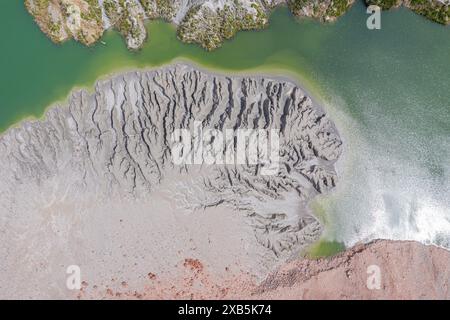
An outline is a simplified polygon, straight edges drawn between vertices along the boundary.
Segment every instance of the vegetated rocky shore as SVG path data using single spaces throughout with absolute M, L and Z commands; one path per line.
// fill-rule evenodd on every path
M 163 19 L 177 25 L 179 40 L 190 43 L 197 43 L 209 51 L 219 47 L 226 40 L 234 36 L 238 31 L 264 28 L 268 24 L 270 12 L 277 6 L 287 4 L 294 15 L 300 17 L 309 17 L 326 22 L 333 21 L 343 14 L 351 7 L 355 0 L 25 0 L 26 7 L 34 17 L 41 30 L 57 43 L 72 38 L 86 45 L 91 45 L 100 39 L 106 29 L 112 27 L 118 30 L 125 37 L 128 48 L 133 49 L 140 49 L 148 36 L 144 23 L 148 19 Z M 422 1 L 402 0 L 365 0 L 368 5 L 375 4 L 386 10 L 403 5 L 418 13 L 423 15 L 432 20 L 444 24 L 449 24 L 450 8 L 450 0 L 426 0 Z
M 4 297 L 60 297 L 68 294 L 65 284 L 65 267 L 75 264 L 82 269 L 84 281 L 102 288 L 115 289 L 109 282 L 112 278 L 125 282 L 129 288 L 138 288 L 143 277 L 150 273 L 174 277 L 180 261 L 198 259 L 216 274 L 247 274 L 252 278 L 262 279 L 279 264 L 293 256 L 320 237 L 323 227 L 309 210 L 308 203 L 312 198 L 333 188 L 338 181 L 334 166 L 341 153 L 342 142 L 334 125 L 321 108 L 313 103 L 301 88 L 287 79 L 256 76 L 237 77 L 209 74 L 183 63 L 155 70 L 130 72 L 97 82 L 93 94 L 81 89 L 73 92 L 66 104 L 51 107 L 42 120 L 26 121 L 4 133 L 0 140 L 0 171 L 3 179 L 0 186 L 1 226 L 0 294 Z M 172 157 L 174 131 L 178 129 L 192 130 L 196 121 L 204 129 L 228 130 L 251 129 L 274 130 L 280 134 L 278 169 L 271 175 L 263 175 L 261 171 L 271 163 L 211 165 L 175 164 Z M 236 151 L 236 145 L 232 140 L 228 147 Z M 207 139 L 205 149 L 214 142 Z

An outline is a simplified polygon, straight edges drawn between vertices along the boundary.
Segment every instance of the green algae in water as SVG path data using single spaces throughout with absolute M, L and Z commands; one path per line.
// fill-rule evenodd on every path
M 335 231 L 329 221 L 327 213 L 329 210 L 329 206 L 330 204 L 326 196 L 320 196 L 320 199 L 315 199 L 310 203 L 310 207 L 314 214 L 325 227 L 325 229 L 320 239 L 315 243 L 306 248 L 302 255 L 306 257 L 315 259 L 324 257 L 333 256 L 343 251 L 345 251 L 346 247 L 344 243 L 332 240 L 335 235 L 331 233 Z
M 309 258 L 313 258 L 314 259 L 326 257 L 333 256 L 345 250 L 346 248 L 344 244 L 340 242 L 334 241 L 329 241 L 321 240 L 316 243 L 310 246 L 306 251 L 304 255 Z

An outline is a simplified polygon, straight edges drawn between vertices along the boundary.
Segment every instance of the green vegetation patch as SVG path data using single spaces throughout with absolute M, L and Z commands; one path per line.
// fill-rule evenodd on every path
M 333 256 L 341 252 L 345 251 L 345 246 L 342 242 L 332 241 L 321 240 L 316 243 L 311 245 L 306 251 L 304 256 L 312 259 L 316 259 L 320 258 Z

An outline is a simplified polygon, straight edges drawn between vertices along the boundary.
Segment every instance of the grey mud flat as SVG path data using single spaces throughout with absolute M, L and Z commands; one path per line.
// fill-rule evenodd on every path
M 244 274 L 255 281 L 261 281 L 272 271 L 288 260 L 298 256 L 299 251 L 319 238 L 323 228 L 308 208 L 309 201 L 317 195 L 331 190 L 338 182 L 335 165 L 342 151 L 342 142 L 334 125 L 324 112 L 293 82 L 268 76 L 227 76 L 207 73 L 182 63 L 154 70 L 127 72 L 98 82 L 93 92 L 75 90 L 64 105 L 53 105 L 43 119 L 23 122 L 0 136 L 0 256 L 0 298 L 74 298 L 79 292 L 66 288 L 67 266 L 80 266 L 84 293 L 89 296 L 104 295 L 105 290 L 141 290 L 144 283 L 150 279 L 167 280 L 179 276 L 179 267 L 200 264 L 218 278 L 229 278 L 237 274 Z M 177 129 L 192 129 L 194 121 L 200 121 L 203 129 L 274 129 L 280 133 L 280 161 L 278 174 L 261 176 L 262 165 L 175 165 L 172 160 L 171 134 Z

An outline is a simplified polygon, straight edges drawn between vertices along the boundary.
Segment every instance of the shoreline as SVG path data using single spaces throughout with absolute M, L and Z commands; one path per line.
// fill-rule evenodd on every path
M 263 77 L 292 82 L 307 94 L 316 106 L 330 116 L 335 126 L 339 129 L 340 137 L 343 142 L 344 150 L 336 164 L 336 169 L 340 177 L 348 170 L 352 170 L 352 162 L 356 160 L 356 155 L 352 155 L 347 148 L 349 147 L 349 142 L 367 144 L 367 142 L 362 141 L 362 136 L 356 139 L 355 129 L 359 131 L 358 125 L 354 122 L 351 116 L 346 114 L 344 110 L 340 109 L 327 99 L 329 97 L 323 93 L 319 94 L 322 90 L 316 85 L 311 85 L 312 81 L 302 81 L 305 77 L 294 71 L 279 67 L 275 65 L 262 68 L 253 68 L 242 70 L 236 72 L 232 69 L 218 68 L 204 64 L 198 62 L 186 57 L 179 57 L 166 63 L 159 65 L 141 67 L 133 66 L 116 69 L 95 79 L 91 85 L 81 85 L 75 86 L 66 94 L 64 98 L 57 100 L 48 105 L 43 111 L 40 117 L 31 116 L 23 118 L 16 122 L 6 129 L 0 132 L 0 137 L 10 130 L 19 127 L 22 123 L 40 121 L 46 118 L 47 111 L 58 105 L 62 105 L 66 104 L 72 94 L 83 89 L 91 94 L 95 89 L 97 83 L 120 74 L 132 73 L 138 71 L 149 71 L 164 68 L 178 64 L 184 64 L 188 66 L 193 67 L 207 74 L 219 74 L 232 77 L 237 77 L 241 76 L 259 78 Z M 327 219 L 330 215 L 325 212 L 325 222 L 322 217 L 317 215 L 313 207 L 315 205 L 332 200 L 331 198 L 343 189 L 350 183 L 349 179 L 340 179 L 340 183 L 332 190 L 325 195 L 320 195 L 309 202 L 308 207 L 315 217 L 320 221 L 324 228 L 321 238 L 310 246 L 318 246 L 322 243 L 332 243 L 336 241 L 344 244 L 344 250 L 352 247 L 352 245 L 348 246 L 344 243 L 328 237 L 335 232 Z M 375 238 L 368 240 L 367 243 L 378 240 L 401 241 L 416 241 L 424 245 L 430 244 L 450 252 L 450 249 L 436 244 L 411 239 L 407 240 L 399 240 L 387 238 Z M 309 254 L 309 248 L 307 248 L 304 253 Z M 352 134 L 348 131 L 350 127 L 353 129 Z
M 275 67 L 255 68 L 243 70 L 236 72 L 229 69 L 217 68 L 198 63 L 198 62 L 185 57 L 180 57 L 160 65 L 140 67 L 131 67 L 119 68 L 95 79 L 92 85 L 88 85 L 74 86 L 65 97 L 50 104 L 46 107 L 40 117 L 29 117 L 23 118 L 9 127 L 5 130 L 0 132 L 0 137 L 10 130 L 18 127 L 24 123 L 29 122 L 42 121 L 46 116 L 48 111 L 56 106 L 66 104 L 72 94 L 81 90 L 84 90 L 90 93 L 94 92 L 96 84 L 119 74 L 133 73 L 139 71 L 143 72 L 161 69 L 179 64 L 183 64 L 197 69 L 208 74 L 219 74 L 231 77 L 237 77 L 241 76 L 259 78 L 264 77 L 279 80 L 288 81 L 296 85 L 308 95 L 316 106 L 330 116 L 335 126 L 339 129 L 340 137 L 343 142 L 344 150 L 336 164 L 336 169 L 341 178 L 346 170 L 352 170 L 352 162 L 356 160 L 356 156 L 351 154 L 348 149 L 349 145 L 348 141 L 352 140 L 359 143 L 368 144 L 361 141 L 361 134 L 356 141 L 355 132 L 349 135 L 348 129 L 350 128 L 359 130 L 351 117 L 335 106 L 322 95 L 318 94 L 321 90 L 315 86 L 311 89 L 307 88 L 310 85 L 305 85 L 301 82 L 302 76 L 294 71 Z M 320 221 L 324 228 L 322 235 L 319 240 L 313 243 L 310 247 L 319 246 L 323 243 L 334 243 L 335 241 L 344 244 L 344 251 L 352 247 L 352 245 L 348 246 L 344 243 L 328 237 L 334 233 L 332 226 L 328 220 L 329 214 L 325 213 L 325 219 L 317 214 L 312 206 L 328 201 L 340 191 L 346 187 L 347 183 L 352 183 L 346 179 L 340 179 L 338 186 L 324 195 L 320 195 L 309 201 L 307 206 L 314 216 Z M 416 240 L 400 240 L 384 238 L 369 239 L 367 243 L 378 240 L 399 241 L 416 241 L 424 245 L 430 244 L 450 252 L 450 248 L 446 248 L 433 243 L 428 243 Z M 303 254 L 310 254 L 308 247 Z M 344 114 L 345 119 L 341 118 Z
M 30 121 L 42 120 L 49 109 L 57 105 L 66 103 L 72 93 L 82 90 L 92 93 L 95 89 L 95 85 L 101 81 L 106 80 L 119 74 L 124 74 L 139 71 L 149 71 L 177 64 L 184 64 L 195 68 L 208 74 L 217 73 L 231 77 L 235 76 L 256 77 L 261 77 L 266 76 L 275 79 L 286 80 L 295 84 L 310 97 L 312 101 L 326 111 L 323 106 L 325 101 L 321 96 L 320 89 L 304 76 L 290 70 L 275 65 L 262 68 L 257 67 L 248 69 L 242 69 L 238 70 L 215 67 L 211 65 L 205 64 L 186 57 L 181 56 L 159 65 L 148 65 L 143 67 L 135 66 L 129 66 L 122 68 L 118 68 L 97 77 L 88 83 L 72 86 L 62 97 L 52 101 L 45 106 L 39 116 L 29 115 L 19 118 L 5 128 L 0 130 L 0 135 L 2 135 L 11 129 L 25 122 Z

